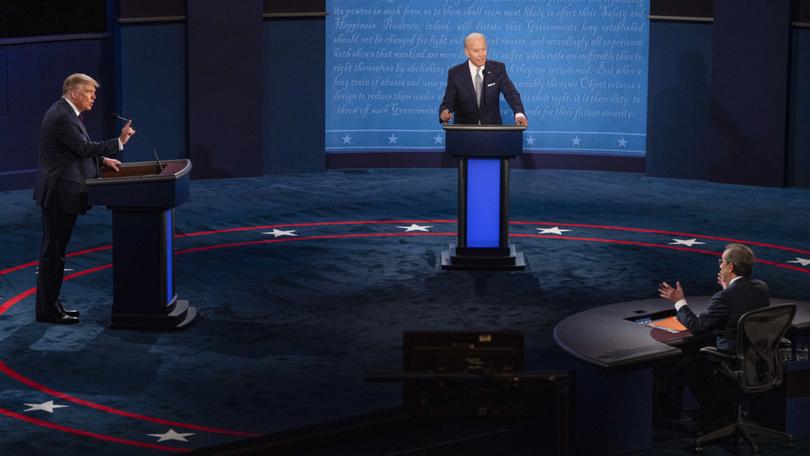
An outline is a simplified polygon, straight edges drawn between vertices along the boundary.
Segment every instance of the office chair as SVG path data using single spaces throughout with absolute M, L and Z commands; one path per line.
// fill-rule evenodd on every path
M 737 406 L 737 418 L 735 422 L 701 436 L 695 440 L 695 452 L 701 452 L 704 443 L 722 438 L 735 436 L 739 444 L 743 438 L 751 447 L 753 454 L 759 454 L 759 449 L 750 434 L 755 434 L 785 439 L 786 445 L 793 448 L 793 440 L 790 434 L 763 427 L 745 419 L 747 414 L 743 409 L 741 403 L 741 394 L 753 394 L 769 390 L 780 385 L 784 378 L 784 363 L 779 348 L 791 343 L 784 336 L 792 321 L 796 311 L 795 304 L 784 304 L 753 310 L 742 315 L 738 323 L 737 353 L 720 352 L 716 347 L 703 347 L 700 351 L 711 359 L 719 362 L 719 371 L 734 381 L 738 387 Z

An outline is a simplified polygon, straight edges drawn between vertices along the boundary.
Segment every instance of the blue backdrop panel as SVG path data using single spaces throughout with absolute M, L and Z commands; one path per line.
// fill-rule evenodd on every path
M 266 20 L 263 25 L 264 52 L 263 57 L 264 88 L 263 95 L 264 173 L 323 171 L 325 167 L 324 138 L 320 133 L 324 128 L 323 102 L 324 98 L 324 48 L 324 19 L 319 17 L 302 19 L 276 19 Z
M 810 30 L 794 28 L 792 32 L 791 63 L 791 76 L 789 128 L 789 183 L 796 186 L 810 187 L 810 131 L 807 127 L 810 123 L 810 71 Z
M 711 83 L 710 139 L 711 162 L 710 179 L 720 182 L 756 185 L 782 186 L 785 182 L 788 72 L 789 54 L 790 2 L 776 2 L 765 0 L 738 2 L 728 1 L 716 1 L 713 29 L 713 63 Z
M 185 24 L 181 23 L 166 24 L 130 24 L 120 26 L 120 109 L 122 114 L 134 119 L 134 126 L 139 133 L 127 145 L 123 156 L 127 162 L 153 160 L 150 141 L 157 150 L 161 159 L 172 159 L 187 158 L 186 131 L 186 121 Z
M 262 92 L 263 88 L 262 61 L 263 32 L 262 13 L 262 2 L 258 0 L 243 0 L 236 2 L 224 2 L 220 0 L 195 0 L 187 2 L 186 37 L 187 41 L 188 137 L 189 158 L 193 161 L 192 177 L 201 178 L 254 176 L 263 174 Z
M 647 66 L 649 0 L 613 0 L 566 2 L 547 0 L 496 0 L 427 2 L 420 0 L 405 0 L 394 3 L 371 0 L 329 0 L 326 37 L 326 147 L 328 153 L 367 151 L 441 151 L 444 137 L 438 122 L 438 110 L 450 66 L 464 62 L 463 37 L 476 30 L 488 36 L 489 58 L 506 62 L 509 73 L 522 95 L 531 127 L 524 136 L 527 153 L 547 151 L 636 156 L 644 156 L 646 143 Z M 512 119 L 512 112 L 502 100 L 501 107 L 505 119 Z
M 712 62 L 712 25 L 707 23 L 655 21 L 650 23 L 650 62 L 646 168 L 647 175 L 674 178 L 708 179 L 709 171 L 708 157 L 709 111 L 709 81 Z
M 0 116 L 0 191 L 32 187 L 36 171 L 40 123 L 45 112 L 51 104 L 60 98 L 63 80 L 70 74 L 79 71 L 89 74 L 101 84 L 93 110 L 85 114 L 87 129 L 93 139 L 109 138 L 115 135 L 109 113 L 113 110 L 115 94 L 110 70 L 113 66 L 108 38 L 101 35 L 79 40 L 70 39 L 40 43 L 3 44 L 0 48 L 0 54 L 5 55 L 5 71 L 0 68 L 6 79 L 6 116 Z
M 6 52 L 2 49 L 0 49 L 0 118 L 3 118 L 7 116 L 8 108 L 8 100 L 7 96 L 8 92 L 7 83 L 7 74 L 8 68 L 7 63 Z
M 500 247 L 500 212 L 501 159 L 467 159 L 467 243 L 466 247 L 495 248 Z

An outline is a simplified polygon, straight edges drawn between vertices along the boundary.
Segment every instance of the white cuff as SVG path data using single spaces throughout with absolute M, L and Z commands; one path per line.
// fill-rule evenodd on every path
M 681 299 L 674 304 L 675 306 L 676 311 L 679 311 L 681 307 L 685 306 L 688 304 L 686 300 L 685 299 Z
M 526 118 L 525 114 L 521 112 L 522 113 L 517 113 L 515 114 L 515 118 L 524 118 L 524 119 Z
M 121 140 L 119 136 L 118 141 L 118 149 L 119 151 L 123 150 L 123 145 Z

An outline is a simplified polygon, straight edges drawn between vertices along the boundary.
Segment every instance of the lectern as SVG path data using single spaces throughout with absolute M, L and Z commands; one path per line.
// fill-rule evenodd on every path
M 523 144 L 522 132 L 526 128 L 522 126 L 483 125 L 445 125 L 446 139 L 445 151 L 458 159 L 458 236 L 456 245 L 451 245 L 449 251 L 442 252 L 442 268 L 460 270 L 525 270 L 525 258 L 508 241 L 509 159 L 522 154 Z
M 90 205 L 107 205 L 113 214 L 113 300 L 110 328 L 121 329 L 167 330 L 184 328 L 196 317 L 197 311 L 184 300 L 179 300 L 175 292 L 173 250 L 174 228 L 173 210 L 188 199 L 191 160 L 169 160 L 161 162 L 140 162 L 121 165 L 119 171 L 105 170 L 100 178 L 86 180 Z

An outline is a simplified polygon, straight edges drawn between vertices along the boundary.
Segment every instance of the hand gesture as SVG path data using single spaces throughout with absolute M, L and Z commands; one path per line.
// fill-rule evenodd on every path
M 103 165 L 107 167 L 112 169 L 117 172 L 120 170 L 119 167 L 122 163 L 121 161 L 115 159 L 104 157 L 103 156 L 102 163 Z
M 679 281 L 676 281 L 676 287 L 674 288 L 666 282 L 663 282 L 660 284 L 658 289 L 660 297 L 669 300 L 670 302 L 675 303 L 684 298 L 684 292 Z
M 130 138 L 132 136 L 135 134 L 135 130 L 131 128 L 132 121 L 130 118 L 122 128 L 119 137 L 122 145 L 126 144 Z
M 440 114 L 440 118 L 443 123 L 447 123 L 451 120 L 453 119 L 453 114 L 447 109 L 443 109 Z

